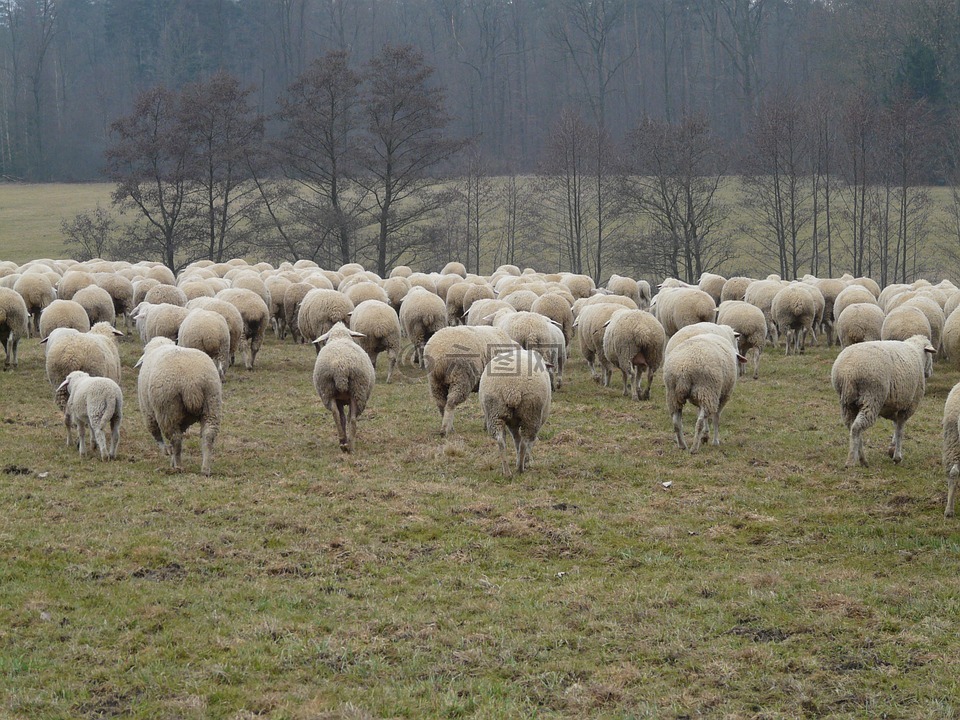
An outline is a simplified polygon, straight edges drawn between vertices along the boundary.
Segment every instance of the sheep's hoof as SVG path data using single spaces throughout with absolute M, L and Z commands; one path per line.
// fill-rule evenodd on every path
M 340 443 L 339 447 L 341 451 L 345 453 L 349 453 L 350 452 L 350 448 L 348 444 L 346 443 Z
M 946 511 L 945 509 L 944 517 L 946 518 L 950 518 L 954 517 L 954 510 L 952 509 L 947 509 Z

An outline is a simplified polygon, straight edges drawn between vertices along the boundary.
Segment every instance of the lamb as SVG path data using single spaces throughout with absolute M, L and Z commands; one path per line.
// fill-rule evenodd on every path
M 41 312 L 39 324 L 39 335 L 41 339 L 48 337 L 54 329 L 62 327 L 75 329 L 81 332 L 88 332 L 91 326 L 86 310 L 78 303 L 72 300 L 56 299 Z
M 5 369 L 11 366 L 18 367 L 18 347 L 20 339 L 29 332 L 28 323 L 29 313 L 25 302 L 20 294 L 10 288 L 0 288 L 0 341 L 5 351 Z
M 806 336 L 809 332 L 815 339 L 814 324 L 817 309 L 814 303 L 814 299 L 808 290 L 799 283 L 794 283 L 782 288 L 774 297 L 771 308 L 771 315 L 779 331 L 785 335 L 785 355 L 789 355 L 792 347 L 794 354 L 801 354 L 804 350 Z
M 479 396 L 487 430 L 494 438 L 498 445 L 503 475 L 510 476 L 510 470 L 504 429 L 510 430 L 516 449 L 516 471 L 522 473 L 531 459 L 531 450 L 541 428 L 548 418 L 551 404 L 551 381 L 544 361 L 535 351 L 516 349 L 501 353 L 492 358 L 483 371 L 479 384 Z
M 316 359 L 313 374 L 314 387 L 325 407 L 332 412 L 338 429 L 340 449 L 345 452 L 353 452 L 357 420 L 365 408 L 375 384 L 375 369 L 368 354 L 352 339 L 361 335 L 348 329 L 342 322 L 338 322 L 327 332 L 313 341 L 318 346 L 322 344 Z
M 388 303 L 377 300 L 366 300 L 357 305 L 350 317 L 350 330 L 359 335 L 355 335 L 357 344 L 367 353 L 375 370 L 379 354 L 384 351 L 388 352 L 389 364 L 385 383 L 390 383 L 391 377 L 398 361 L 401 348 L 401 328 L 397 314 Z
M 740 355 L 749 359 L 753 355 L 753 379 L 758 379 L 758 368 L 767 337 L 767 326 L 766 321 L 760 309 L 744 301 L 734 300 L 728 300 L 721 303 L 718 309 L 718 324 L 729 326 L 738 334 L 737 341 Z M 739 364 L 740 375 L 745 374 L 746 364 Z
M 925 335 L 929 339 L 932 335 L 930 324 L 926 316 L 920 309 L 915 307 L 906 306 L 893 309 L 885 316 L 881 330 L 881 340 L 905 340 L 914 335 L 919 334 Z
M 903 430 L 906 422 L 916 411 L 925 391 L 925 381 L 932 373 L 933 356 L 936 352 L 926 336 L 918 334 L 902 341 L 878 341 L 859 343 L 846 348 L 841 352 L 834 363 L 831 375 L 832 385 L 840 397 L 841 415 L 850 432 L 850 445 L 846 465 L 851 466 L 857 463 L 868 466 L 861 434 L 874 424 L 878 416 L 894 421 L 895 429 L 888 453 L 895 463 L 901 462 Z
M 123 396 L 120 386 L 113 380 L 103 377 L 93 377 L 82 371 L 72 371 L 56 391 L 66 393 L 64 420 L 67 430 L 67 447 L 73 444 L 73 429 L 77 431 L 79 442 L 79 452 L 81 459 L 86 453 L 87 429 L 100 452 L 101 461 L 116 459 L 122 419 Z M 109 424 L 110 438 L 108 443 L 105 430 Z
M 720 415 L 735 387 L 738 373 L 737 366 L 738 359 L 736 350 L 727 339 L 707 332 L 688 339 L 666 355 L 663 368 L 667 407 L 671 414 L 678 447 L 685 450 L 689 448 L 683 438 L 682 409 L 688 401 L 700 409 L 694 432 L 693 444 L 689 449 L 691 453 L 697 453 L 701 444 L 709 438 L 711 424 L 713 428 L 713 445 L 719 445 L 719 429 Z
M 947 518 L 954 517 L 955 496 L 958 476 L 960 476 L 960 382 L 951 389 L 945 402 L 942 425 L 942 460 L 944 469 L 947 475 L 948 489 L 944 516 Z
M 243 288 L 229 288 L 218 293 L 216 298 L 234 305 L 243 319 L 244 327 L 240 348 L 243 352 L 246 370 L 253 370 L 256 357 L 262 344 L 267 326 L 270 320 L 270 313 L 268 305 L 257 293 L 252 290 Z
M 170 455 L 172 469 L 179 472 L 183 470 L 181 461 L 183 434 L 190 425 L 200 422 L 202 462 L 201 471 L 203 475 L 211 475 L 214 443 L 218 434 L 222 415 L 222 384 L 216 367 L 210 357 L 200 350 L 175 346 L 168 338 L 157 337 L 148 342 L 137 365 L 140 369 L 138 380 L 138 401 L 148 429 L 162 451 Z
M 177 338 L 177 346 L 201 350 L 213 360 L 217 368 L 220 379 L 224 379 L 226 370 L 230 363 L 230 356 L 231 338 L 230 329 L 224 317 L 215 311 L 196 308 L 189 311 L 180 326 Z
M 620 369 L 623 379 L 623 397 L 629 397 L 629 383 L 633 383 L 636 400 L 649 400 L 653 375 L 663 362 L 666 337 L 661 325 L 652 314 L 642 310 L 630 310 L 624 309 L 615 311 L 605 325 L 603 340 L 603 352 L 608 361 Z M 642 390 L 640 373 L 646 371 L 647 379 L 646 387 Z
M 50 280 L 46 275 L 38 273 L 25 273 L 15 282 L 13 289 L 20 294 L 26 305 L 30 318 L 29 328 L 30 336 L 39 333 L 39 318 L 44 308 L 56 299 L 56 292 Z
M 875 303 L 856 303 L 846 305 L 835 321 L 835 333 L 841 349 L 857 343 L 881 340 L 884 317 L 883 310 Z
M 662 289 L 655 299 L 654 304 L 655 310 L 654 314 L 663 326 L 668 338 L 686 325 L 704 321 L 712 321 L 715 317 L 716 305 L 712 297 L 705 292 L 696 288 L 677 287 Z
M 121 331 L 117 330 L 107 323 L 102 322 L 94 325 L 88 333 L 81 333 L 71 328 L 60 328 L 53 330 L 49 336 L 40 341 L 45 345 L 46 351 L 45 369 L 47 378 L 55 393 L 55 398 L 58 408 L 63 410 L 66 402 L 66 394 L 57 390 L 70 372 L 77 370 L 82 370 L 93 376 L 106 377 L 120 384 L 121 368 L 119 350 L 114 338 L 124 335 Z
M 348 298 L 337 291 L 317 288 L 308 292 L 301 301 L 296 323 L 298 331 L 304 339 L 312 339 L 325 334 L 338 322 L 349 323 L 349 315 L 355 308 Z M 316 350 L 319 354 L 319 347 L 315 346 Z
M 428 374 L 428 382 L 431 395 L 442 417 L 440 434 L 448 436 L 454 431 L 454 410 L 477 390 L 482 371 L 493 355 L 512 347 L 519 347 L 500 328 L 480 326 L 458 326 L 440 329 L 424 346 L 424 359 Z
M 446 305 L 438 296 L 420 286 L 414 286 L 404 299 L 399 312 L 399 318 L 405 334 L 414 347 L 414 365 L 419 364 L 423 357 L 423 351 L 426 344 L 434 334 L 447 325 Z
M 91 326 L 101 321 L 110 323 L 112 326 L 116 321 L 116 314 L 113 299 L 107 291 L 97 285 L 89 285 L 79 290 L 74 294 L 73 301 L 81 305 L 87 314 Z

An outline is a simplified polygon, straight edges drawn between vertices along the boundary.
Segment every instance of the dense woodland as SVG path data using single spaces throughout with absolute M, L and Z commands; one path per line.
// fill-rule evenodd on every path
M 28 181 L 110 179 L 117 182 L 116 206 L 142 222 L 120 240 L 108 208 L 90 212 L 64 230 L 83 251 L 147 252 L 175 267 L 193 259 L 240 252 L 251 244 L 276 257 L 308 257 L 327 264 L 359 258 L 382 272 L 394 262 L 458 256 L 479 271 L 499 262 L 540 263 L 603 277 L 614 267 L 646 276 L 697 277 L 701 272 L 870 273 L 885 282 L 912 277 L 960 246 L 960 201 L 932 202 L 930 185 L 955 186 L 957 109 L 960 105 L 960 2 L 949 0 L 7 0 L 0 2 L 0 175 Z M 392 143 L 380 112 L 409 90 L 425 114 L 403 157 L 419 154 L 399 188 L 382 151 Z M 332 91 L 345 114 L 326 118 L 340 147 L 308 136 L 324 113 L 316 98 Z M 152 97 L 154 128 L 170 140 L 151 168 L 142 162 Z M 216 123 L 237 118 L 230 141 L 215 149 Z M 157 197 L 143 192 L 151 185 L 164 186 Z

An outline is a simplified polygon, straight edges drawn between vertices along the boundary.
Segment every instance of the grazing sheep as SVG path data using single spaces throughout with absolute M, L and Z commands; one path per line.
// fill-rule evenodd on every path
M 722 276 L 707 272 L 702 274 L 699 280 L 698 287 L 713 298 L 715 305 L 719 305 L 721 301 L 722 293 L 724 287 L 727 279 Z
M 436 280 L 436 291 L 438 296 L 446 303 L 448 290 L 457 284 L 464 282 L 464 277 L 458 274 L 441 274 Z
M 720 298 L 720 303 L 730 300 L 743 301 L 747 287 L 754 281 L 750 278 L 741 276 L 737 276 L 727 279 L 721 291 Z
M 189 310 L 180 326 L 177 339 L 177 346 L 201 350 L 215 362 L 221 382 L 224 378 L 226 370 L 230 363 L 230 352 L 231 340 L 230 329 L 225 318 L 217 312 L 210 310 L 197 308 Z
M 375 370 L 369 356 L 353 339 L 361 334 L 348 329 L 342 322 L 338 322 L 326 333 L 314 340 L 315 345 L 321 346 L 316 359 L 313 374 L 314 387 L 325 407 L 332 412 L 338 429 L 340 449 L 345 452 L 353 452 L 357 419 L 366 407 L 375 383 Z
M 325 334 L 338 322 L 348 323 L 350 314 L 355 308 L 348 298 L 338 291 L 318 288 L 310 291 L 301 300 L 296 323 L 298 331 L 303 338 L 309 342 L 315 338 Z M 319 353 L 319 347 L 314 347 Z
M 620 295 L 597 294 L 588 298 L 584 298 L 574 301 L 571 307 L 572 318 L 576 319 L 584 308 L 594 305 L 601 304 L 614 304 L 626 309 L 635 310 L 639 308 L 635 302 L 630 298 Z
M 804 352 L 806 336 L 809 332 L 815 339 L 814 324 L 817 310 L 814 303 L 814 299 L 806 287 L 799 283 L 794 283 L 782 288 L 774 297 L 771 307 L 771 315 L 780 333 L 785 334 L 785 355 L 789 355 L 792 347 L 794 355 Z
M 393 268 L 390 273 L 389 277 L 390 279 L 399 277 L 401 278 L 405 278 L 409 277 L 412 273 L 412 269 L 408 266 L 402 265 L 398 265 Z
M 846 306 L 835 321 L 835 330 L 837 339 L 841 349 L 857 343 L 881 340 L 884 317 L 883 310 L 875 303 L 855 303 Z
M 459 326 L 440 329 L 424 346 L 424 358 L 431 395 L 442 417 L 440 434 L 449 436 L 454 432 L 454 410 L 469 397 L 470 393 L 476 391 L 484 368 L 493 355 L 503 350 L 518 346 L 500 328 L 481 326 Z
M 446 305 L 438 296 L 421 286 L 414 286 L 404 299 L 400 307 L 399 318 L 405 335 L 414 346 L 414 364 L 419 365 L 422 359 L 424 347 L 434 334 L 447 325 Z
M 846 307 L 856 303 L 865 303 L 879 306 L 870 290 L 859 284 L 851 284 L 839 293 L 835 299 L 833 307 L 834 319 L 835 324 Z
M 484 413 L 486 428 L 498 444 L 503 475 L 507 477 L 511 474 L 505 439 L 505 428 L 511 433 L 516 449 L 516 471 L 522 473 L 531 459 L 531 450 L 541 428 L 548 418 L 551 402 L 551 382 L 545 362 L 536 351 L 515 349 L 498 354 L 486 365 L 479 382 L 479 400 Z
M 894 421 L 895 429 L 888 453 L 897 464 L 902 460 L 902 442 L 904 425 L 917 409 L 925 391 L 925 380 L 931 376 L 934 349 L 925 335 L 918 334 L 902 341 L 874 341 L 855 344 L 843 349 L 832 366 L 831 380 L 833 387 L 840 397 L 841 412 L 844 422 L 851 432 L 847 466 L 867 463 L 861 434 L 873 425 L 879 416 Z
M 133 283 L 128 279 L 116 273 L 99 273 L 94 276 L 97 284 L 109 294 L 113 302 L 115 318 L 119 320 L 123 316 L 125 329 L 129 329 L 129 314 L 134 307 L 133 298 L 134 292 Z
M 586 298 L 591 296 L 594 292 L 595 288 L 595 284 L 593 280 L 590 276 L 579 274 L 568 274 L 563 276 L 561 282 L 569 291 L 573 295 L 574 299 Z
M 929 322 L 931 331 L 930 336 L 931 343 L 939 352 L 945 318 L 942 308 L 932 297 L 919 296 L 910 299 L 897 307 L 913 307 L 919 309 L 924 315 Z
M 930 339 L 932 335 L 930 324 L 926 316 L 919 308 L 907 306 L 894 308 L 885 316 L 881 330 L 881 340 L 905 340 L 914 335 L 921 334 Z
M 296 282 L 290 284 L 284 291 L 282 298 L 284 317 L 284 331 L 281 336 L 281 340 L 285 338 L 287 329 L 296 344 L 307 342 L 299 330 L 298 315 L 303 300 L 309 292 L 316 288 L 308 282 Z
M 558 324 L 565 339 L 565 342 L 568 348 L 573 338 L 573 327 L 574 317 L 570 305 L 563 296 L 553 292 L 549 292 L 537 298 L 531 307 L 531 312 L 540 314 Z
M 607 387 L 610 383 L 612 371 L 612 366 L 604 354 L 603 341 L 606 324 L 616 312 L 625 309 L 617 304 L 611 303 L 601 303 L 587 306 L 580 312 L 574 325 L 579 334 L 581 353 L 588 364 L 593 379 Z
M 613 294 L 627 297 L 634 301 L 639 308 L 643 300 L 638 282 L 632 278 L 613 274 L 609 279 L 606 286 L 607 291 Z M 648 296 L 647 301 L 650 301 Z
M 101 461 L 115 459 L 120 436 L 123 401 L 122 391 L 119 385 L 111 379 L 103 377 L 94 377 L 83 371 L 72 371 L 58 388 L 57 392 L 66 394 L 64 421 L 67 431 L 67 447 L 73 444 L 73 429 L 77 432 L 79 443 L 79 452 L 81 459 L 86 453 L 86 441 L 88 428 L 95 445 L 99 449 Z M 108 443 L 105 430 L 109 424 L 110 438 Z
M 545 360 L 550 370 L 551 381 L 554 386 L 559 387 L 553 370 L 559 363 L 559 356 L 561 348 L 565 352 L 565 342 L 561 343 L 559 348 L 554 342 L 556 337 L 551 329 L 552 321 L 539 313 L 517 311 L 512 313 L 508 312 L 494 320 L 494 326 L 502 329 L 512 340 L 520 345 L 524 350 L 537 350 Z
M 538 299 L 539 295 L 531 290 L 527 289 L 519 289 L 511 292 L 502 297 L 503 300 L 519 311 L 530 311 L 534 302 Z
M 826 278 L 822 279 L 817 279 L 810 284 L 821 292 L 824 300 L 824 305 L 821 322 L 823 329 L 826 333 L 829 347 L 832 347 L 834 340 L 834 322 L 836 315 L 834 312 L 834 304 L 837 297 L 847 286 L 847 281 L 842 279 Z
M 666 339 L 662 326 L 654 316 L 646 311 L 622 309 L 615 312 L 607 322 L 604 329 L 603 346 L 604 354 L 608 361 L 620 369 L 623 379 L 623 397 L 629 397 L 629 383 L 633 383 L 636 400 L 649 400 L 653 375 L 662 364 Z M 647 378 L 646 387 L 641 391 L 641 375 L 645 370 Z
M 116 321 L 116 316 L 113 299 L 107 291 L 97 285 L 88 285 L 75 293 L 72 299 L 83 307 L 88 317 L 91 326 L 99 322 L 107 322 L 113 325 Z
M 405 277 L 399 276 L 392 276 L 384 281 L 382 286 L 389 299 L 389 304 L 394 308 L 395 312 L 399 312 L 400 307 L 404 298 L 411 288 L 409 281 Z
M 767 326 L 766 321 L 760 309 L 744 301 L 728 300 L 721 303 L 718 309 L 718 324 L 731 327 L 737 334 L 738 348 L 740 355 L 749 359 L 753 355 L 753 379 L 757 379 L 759 364 L 767 337 Z M 741 376 L 745 373 L 746 364 L 739 364 L 739 372 Z
M 464 297 L 466 293 L 471 287 L 476 287 L 471 283 L 460 281 L 450 286 L 447 290 L 445 297 L 447 312 L 447 322 L 448 326 L 452 326 L 464 324 L 466 311 L 464 308 Z
M 219 292 L 216 298 L 232 304 L 239 312 L 243 320 L 243 333 L 240 344 L 240 348 L 243 353 L 246 370 L 253 370 L 256 357 L 262 344 L 267 326 L 270 320 L 270 313 L 268 304 L 254 290 L 233 287 Z
M 678 447 L 685 450 L 689 448 L 683 438 L 682 409 L 688 401 L 699 408 L 692 446 L 688 450 L 692 453 L 697 453 L 701 444 L 709 438 L 711 425 L 713 429 L 713 445 L 719 445 L 719 431 L 720 415 L 736 386 L 738 353 L 727 339 L 711 333 L 705 333 L 686 340 L 665 356 L 663 374 L 666 391 L 667 408 L 671 414 Z
M 954 516 L 954 511 L 957 480 L 960 475 L 960 382 L 952 388 L 945 402 L 942 425 L 942 459 L 943 467 L 947 475 L 948 487 L 946 506 L 944 516 L 949 518 Z
M 29 332 L 31 337 L 35 334 L 39 334 L 39 318 L 44 308 L 56 299 L 56 292 L 49 278 L 45 275 L 37 273 L 25 273 L 14 284 L 13 289 L 20 294 L 26 305 L 30 317 Z
M 140 278 L 132 281 L 134 289 L 133 304 L 134 308 L 144 301 L 149 290 L 161 284 L 157 280 L 150 278 Z
M 89 332 L 81 333 L 71 328 L 60 328 L 53 330 L 49 336 L 40 341 L 46 348 L 45 370 L 47 378 L 55 394 L 55 400 L 59 409 L 63 410 L 67 395 L 56 391 L 72 370 L 82 370 L 93 376 L 110 378 L 119 384 L 121 377 L 121 368 L 119 351 L 115 338 L 124 334 L 107 323 L 101 322 L 93 326 Z
M 782 288 L 784 284 L 778 280 L 758 280 L 750 283 L 745 292 L 743 300 L 759 308 L 763 313 L 767 323 L 768 337 L 771 343 L 776 347 L 779 342 L 779 332 L 772 316 L 772 307 L 773 299 Z
M 290 280 L 278 275 L 268 277 L 263 281 L 271 300 L 269 308 L 271 321 L 275 335 L 279 339 L 284 339 L 286 334 L 286 319 L 284 303 L 285 292 L 289 286 L 293 284 Z
M 168 337 L 171 341 L 176 342 L 180 326 L 189 311 L 186 307 L 166 303 L 154 304 L 144 301 L 133 310 L 131 317 L 135 322 L 141 341 L 145 344 L 155 337 Z
M 464 264 L 456 261 L 452 261 L 447 263 L 441 271 L 441 275 L 455 274 L 460 276 L 461 278 L 465 278 L 468 273 Z
M 220 314 L 228 324 L 230 338 L 230 345 L 229 366 L 234 363 L 235 355 L 239 348 L 244 328 L 243 318 L 235 306 L 227 302 L 214 298 L 200 297 L 189 301 L 186 310 L 201 309 L 208 310 Z
M 481 299 L 471 305 L 470 309 L 466 314 L 466 325 L 471 326 L 487 326 L 492 325 L 492 317 L 499 311 L 503 309 L 515 309 L 505 301 L 494 299 Z
M 187 304 L 188 298 L 184 291 L 174 285 L 160 284 L 149 289 L 144 296 L 143 301 L 153 304 L 168 304 L 183 307 Z
M 57 297 L 66 300 L 71 300 L 78 291 L 89 286 L 95 285 L 96 281 L 93 274 L 82 270 L 72 270 L 65 273 L 56 287 Z
M 401 328 L 397 314 L 388 303 L 377 300 L 366 300 L 357 305 L 350 317 L 350 330 L 358 334 L 354 336 L 358 345 L 367 353 L 375 370 L 378 357 L 381 352 L 387 352 L 389 359 L 386 381 L 389 384 L 400 355 L 401 345 Z
M 715 319 L 716 304 L 711 296 L 698 288 L 684 287 L 662 288 L 654 300 L 654 314 L 661 323 L 668 338 L 675 334 L 682 327 L 698 322 L 711 321 Z
M 45 308 L 41 315 L 39 325 L 39 335 L 41 339 L 48 337 L 54 329 L 63 327 L 77 329 L 80 333 L 89 331 L 91 324 L 86 310 L 78 303 L 72 300 L 57 299 Z
M 389 298 L 384 290 L 380 285 L 367 281 L 355 283 L 342 292 L 352 302 L 355 307 L 367 300 L 376 300 L 385 303 L 389 303 Z
M 157 337 L 148 342 L 136 366 L 141 368 L 138 378 L 138 401 L 148 430 L 162 451 L 171 456 L 171 469 L 182 472 L 182 437 L 188 427 L 199 422 L 202 458 L 201 473 L 210 476 L 215 441 L 219 430 L 222 414 L 222 384 L 217 369 L 208 355 L 197 349 L 179 347 L 167 338 Z
M 0 343 L 3 347 L 5 354 L 5 369 L 11 366 L 18 367 L 18 347 L 20 339 L 29 332 L 29 313 L 25 302 L 20 294 L 10 288 L 0 288 Z

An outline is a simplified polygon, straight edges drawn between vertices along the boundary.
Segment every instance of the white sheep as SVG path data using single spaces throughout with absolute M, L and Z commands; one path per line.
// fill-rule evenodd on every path
M 553 321 L 540 314 L 532 312 L 516 312 L 502 311 L 503 315 L 498 313 L 493 325 L 502 329 L 510 338 L 524 349 L 529 350 L 535 350 L 543 356 L 550 370 L 551 380 L 555 387 L 559 387 L 553 370 L 559 363 L 559 354 L 561 349 L 565 350 L 565 342 L 560 343 L 558 347 L 555 342 L 556 337 L 552 330 Z
M 63 410 L 66 399 L 65 393 L 56 391 L 72 370 L 82 370 L 91 375 L 110 378 L 119 384 L 121 377 L 121 368 L 119 350 L 114 338 L 123 336 L 122 332 L 105 323 L 101 322 L 93 326 L 89 332 L 81 333 L 71 328 L 60 328 L 53 330 L 49 336 L 40 341 L 45 345 L 46 355 L 45 364 L 46 376 L 54 392 L 58 408 Z
M 177 338 L 177 346 L 200 350 L 209 356 L 215 363 L 221 380 L 224 380 L 226 370 L 230 363 L 230 350 L 231 342 L 230 329 L 224 317 L 215 311 L 197 308 L 189 310 L 180 326 Z
M 512 349 L 496 355 L 488 363 L 482 373 L 479 384 L 479 397 L 487 429 L 497 442 L 504 476 L 510 476 L 510 465 L 506 449 L 505 429 L 510 432 L 516 446 L 516 471 L 522 473 L 531 459 L 531 450 L 543 425 L 548 418 L 551 404 L 551 382 L 545 361 L 535 350 Z
M 6 288 L 0 288 L 0 343 L 3 347 L 5 354 L 5 368 L 18 367 L 18 347 L 20 339 L 29 333 L 29 311 L 21 295 L 12 289 Z
M 753 379 L 757 379 L 760 359 L 767 340 L 767 326 L 766 321 L 761 310 L 747 302 L 738 300 L 722 301 L 719 307 L 717 320 L 718 324 L 732 327 L 737 334 L 738 349 L 741 356 L 748 358 L 753 357 Z M 739 365 L 741 375 L 745 373 L 746 363 Z
M 730 300 L 743 301 L 747 287 L 753 282 L 753 279 L 742 276 L 735 276 L 726 280 L 721 291 L 720 298 L 720 303 Z
M 43 309 L 56 299 L 56 292 L 49 278 L 45 275 L 37 273 L 24 273 L 14 284 L 13 289 L 21 295 L 27 307 L 31 320 L 29 324 L 29 331 L 32 337 L 34 332 L 39 333 L 39 319 Z
M 936 352 L 925 335 L 915 335 L 903 341 L 876 341 L 854 344 L 841 351 L 832 368 L 831 379 L 834 390 L 839 394 L 842 417 L 851 434 L 847 464 L 868 466 L 861 434 L 873 425 L 879 417 L 893 420 L 895 427 L 888 453 L 897 464 L 902 460 L 902 442 L 904 425 L 917 409 L 925 391 L 925 380 L 931 376 L 933 356 Z
M 142 342 L 145 344 L 155 337 L 165 337 L 176 343 L 179 328 L 189 311 L 186 307 L 167 303 L 155 304 L 145 301 L 137 305 L 130 316 L 134 321 Z
M 667 407 L 671 414 L 678 447 L 685 450 L 689 448 L 683 438 L 682 409 L 688 401 L 699 408 L 692 446 L 688 450 L 692 453 L 698 452 L 701 443 L 709 439 L 711 424 L 713 428 L 713 445 L 720 445 L 719 430 L 720 416 L 735 387 L 738 373 L 738 360 L 737 351 L 728 339 L 711 333 L 705 333 L 688 339 L 677 346 L 665 356 L 663 368 Z
M 655 296 L 653 307 L 653 313 L 661 323 L 668 338 L 675 334 L 682 327 L 698 322 L 711 321 L 715 319 L 716 304 L 709 294 L 697 288 L 685 287 L 665 287 Z
M 883 310 L 876 304 L 876 302 L 847 304 L 836 319 L 834 325 L 836 336 L 841 349 L 857 343 L 880 340 L 884 318 Z
M 56 299 L 41 312 L 39 324 L 39 335 L 41 339 L 46 338 L 55 328 L 72 328 L 82 332 L 88 332 L 91 326 L 86 310 L 78 303 L 72 300 Z
M 355 308 L 348 298 L 336 290 L 321 288 L 316 288 L 308 292 L 301 301 L 297 315 L 296 325 L 299 333 L 306 341 L 310 342 L 317 337 L 325 334 L 338 322 L 348 323 L 350 314 Z M 319 353 L 319 347 L 315 346 L 315 350 Z
M 375 369 L 368 355 L 353 339 L 361 334 L 349 330 L 342 322 L 338 322 L 326 333 L 314 340 L 315 345 L 321 346 L 316 359 L 313 374 L 314 387 L 325 407 L 332 412 L 338 429 L 340 449 L 345 452 L 353 452 L 357 420 L 365 408 L 375 384 Z
M 960 382 L 952 388 L 945 402 L 942 426 L 942 459 L 943 467 L 947 475 L 948 487 L 946 506 L 944 515 L 949 518 L 954 516 L 954 511 L 957 481 L 960 476 Z
M 757 307 L 762 311 L 767 322 L 769 340 L 775 347 L 779 344 L 779 332 L 772 316 L 772 307 L 773 299 L 783 286 L 782 282 L 778 280 L 765 280 L 752 281 L 745 289 L 743 300 Z
M 387 352 L 389 360 L 386 383 L 390 383 L 392 374 L 397 364 L 401 348 L 401 328 L 397 314 L 388 303 L 371 299 L 359 303 L 350 316 L 350 330 L 359 334 L 354 336 L 358 345 L 366 351 L 375 369 L 380 352 Z
M 531 311 L 543 315 L 559 325 L 566 344 L 569 348 L 573 335 L 573 325 L 574 319 L 571 306 L 563 296 L 554 292 L 549 292 L 537 298 L 531 307 Z
M 200 428 L 202 460 L 201 471 L 204 475 L 210 475 L 215 441 L 219 431 L 222 414 L 222 384 L 216 367 L 208 355 L 199 350 L 176 346 L 169 338 L 157 337 L 148 342 L 136 366 L 141 368 L 138 380 L 138 400 L 147 428 L 163 453 L 170 454 L 172 470 L 182 472 L 182 448 L 183 434 L 189 426 L 199 422 Z
M 614 274 L 610 276 L 605 289 L 612 294 L 624 296 L 633 300 L 639 308 L 643 300 L 639 283 L 632 278 Z M 646 301 L 649 305 L 649 296 Z
M 153 304 L 162 304 L 164 303 L 184 307 L 188 301 L 186 294 L 179 288 L 174 285 L 160 284 L 149 289 L 144 296 L 143 301 Z
M 794 354 L 804 353 L 806 337 L 808 333 L 816 337 L 814 329 L 817 307 L 810 290 L 801 283 L 793 283 L 780 289 L 773 299 L 771 307 L 771 315 L 778 329 L 785 337 L 785 355 L 789 355 L 792 349 Z
M 113 299 L 107 291 L 97 285 L 90 285 L 77 291 L 71 299 L 82 306 L 87 313 L 91 326 L 102 321 L 112 324 L 116 323 L 116 314 Z
M 425 345 L 435 333 L 447 326 L 446 304 L 439 296 L 420 285 L 413 287 L 403 300 L 399 313 L 399 319 L 405 335 L 414 346 L 414 356 L 413 361 L 416 366 L 421 362 Z
M 726 278 L 716 274 L 706 272 L 701 275 L 699 280 L 698 287 L 713 298 L 715 305 L 719 305 L 721 301 L 723 289 L 726 283 Z
M 240 349 L 244 356 L 244 362 L 247 370 L 253 370 L 256 357 L 263 342 L 266 329 L 270 321 L 270 314 L 269 305 L 258 293 L 253 290 L 245 288 L 232 287 L 218 292 L 216 299 L 228 302 L 238 310 L 243 320 L 243 333 L 240 344 Z
M 929 321 L 921 309 L 909 306 L 901 306 L 890 310 L 885 317 L 881 329 L 881 340 L 904 340 L 917 334 L 925 335 L 930 340 L 932 333 Z
M 607 323 L 615 313 L 623 309 L 620 305 L 612 303 L 599 303 L 584 307 L 577 317 L 574 326 L 578 331 L 581 353 L 590 368 L 592 378 L 606 387 L 611 383 L 612 366 L 604 353 L 603 340 Z
M 94 377 L 83 371 L 72 371 L 56 390 L 67 395 L 64 413 L 64 421 L 67 431 L 67 447 L 73 444 L 73 431 L 76 430 L 79 442 L 79 453 L 82 459 L 86 453 L 88 429 L 92 439 L 100 453 L 101 460 L 116 459 L 122 419 L 123 397 L 121 387 L 114 381 L 105 377 Z M 109 425 L 110 431 L 110 438 L 108 443 L 105 430 Z
M 636 400 L 649 400 L 653 375 L 663 362 L 666 337 L 661 324 L 653 315 L 643 310 L 633 310 L 623 309 L 615 312 L 606 323 L 603 338 L 603 352 L 608 361 L 620 369 L 623 379 L 623 396 L 628 398 L 630 382 L 633 383 Z M 646 387 L 641 391 L 641 375 L 645 370 L 647 378 Z
M 243 318 L 235 306 L 225 301 L 207 297 L 200 297 L 189 301 L 186 310 L 201 309 L 208 310 L 220 314 L 225 320 L 229 329 L 230 337 L 230 347 L 229 366 L 234 363 L 235 355 L 239 348 L 244 328 Z

